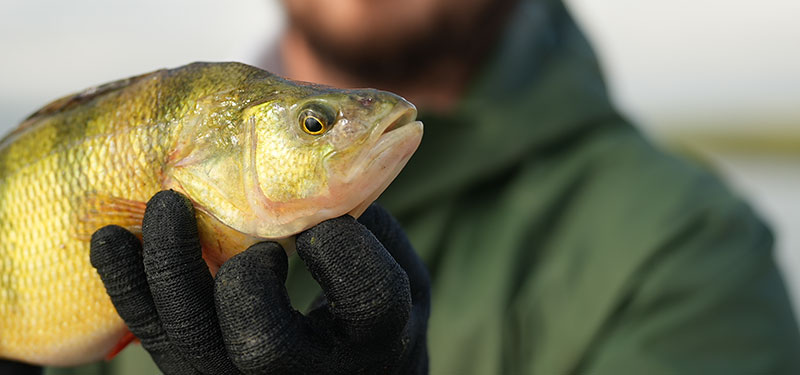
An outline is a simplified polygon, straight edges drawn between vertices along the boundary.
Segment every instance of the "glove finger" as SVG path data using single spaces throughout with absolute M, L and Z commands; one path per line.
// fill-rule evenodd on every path
M 284 250 L 275 242 L 262 242 L 231 258 L 218 271 L 215 282 L 215 299 L 225 344 L 231 358 L 240 370 L 246 373 L 315 373 L 311 367 L 315 363 L 329 363 L 324 359 L 330 351 L 322 337 L 317 337 L 306 318 L 292 307 L 285 287 L 288 265 L 288 260 Z
M 197 373 L 184 359 L 168 339 L 159 319 L 146 279 L 142 258 L 142 247 L 138 239 L 121 226 L 105 226 L 94 233 L 91 240 L 90 255 L 91 264 L 95 267 L 102 280 L 116 310 L 133 334 L 141 340 L 142 344 L 162 371 L 168 374 L 192 374 Z
M 397 337 L 408 321 L 411 305 L 409 282 L 405 272 L 367 228 L 360 224 L 351 216 L 346 215 L 341 217 L 325 221 L 301 233 L 297 238 L 297 251 L 313 276 L 321 286 L 329 302 L 327 308 L 335 319 L 339 332 L 347 337 L 351 343 L 365 343 L 378 338 Z
M 162 191 L 153 196 L 147 205 L 143 222 L 144 267 L 155 305 L 163 327 L 172 343 L 193 366 L 203 373 L 224 374 L 237 372 L 226 353 L 216 315 L 213 296 L 213 279 L 202 256 L 194 213 L 190 200 L 173 191 Z
M 43 373 L 42 367 L 25 363 L 19 362 L 15 362 L 10 360 L 0 359 L 0 373 L 4 374 L 25 375 L 39 375 Z
M 377 203 L 373 203 L 357 220 L 370 230 L 397 262 L 405 271 L 409 279 L 414 306 L 430 306 L 430 277 L 425 265 L 416 253 L 398 222 L 391 214 Z
M 427 373 L 427 351 L 426 336 L 428 319 L 430 314 L 430 278 L 426 267 L 414 250 L 400 225 L 390 213 L 378 204 L 374 203 L 359 217 L 359 222 L 366 226 L 387 249 L 398 263 L 406 272 L 409 278 L 413 308 L 405 333 L 407 339 L 404 366 L 398 373 L 420 374 Z

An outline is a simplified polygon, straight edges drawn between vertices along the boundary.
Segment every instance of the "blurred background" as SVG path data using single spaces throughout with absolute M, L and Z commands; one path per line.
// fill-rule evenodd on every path
M 593 43 L 608 78 L 610 91 L 618 108 L 664 147 L 710 164 L 772 224 L 777 236 L 778 258 L 793 294 L 796 311 L 800 311 L 800 195 L 796 193 L 800 182 L 800 22 L 800 2 L 793 0 L 708 0 L 702 1 L 568 0 L 568 6 Z M 50 1 L 40 0 L 3 0 L 0 5 L 0 130 L 5 133 L 30 113 L 53 99 L 97 84 L 161 68 L 178 66 L 189 62 L 231 60 L 257 64 L 274 42 L 283 25 L 282 12 L 275 0 L 240 0 L 232 3 L 208 0 L 117 0 Z

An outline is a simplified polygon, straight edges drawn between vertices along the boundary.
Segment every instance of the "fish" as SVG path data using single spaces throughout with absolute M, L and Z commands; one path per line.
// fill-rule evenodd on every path
M 227 259 L 259 241 L 276 240 L 291 253 L 294 235 L 325 220 L 347 214 L 357 217 L 389 186 L 419 146 L 424 128 L 413 105 L 398 95 L 373 89 L 342 89 L 290 80 L 243 63 L 194 63 L 172 69 L 164 69 L 98 86 L 57 100 L 38 110 L 0 141 L 0 358 L 48 366 L 71 366 L 100 360 L 129 335 L 89 260 L 89 243 L 92 233 L 105 225 L 117 224 L 140 236 L 145 204 L 158 191 L 171 189 L 187 196 L 195 208 L 203 255 L 212 273 Z

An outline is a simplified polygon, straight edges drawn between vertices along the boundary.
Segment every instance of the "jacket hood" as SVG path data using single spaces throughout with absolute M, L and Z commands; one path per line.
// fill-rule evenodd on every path
M 581 135 L 586 129 L 617 116 L 608 99 L 606 88 L 593 51 L 560 1 L 534 0 L 521 0 L 513 11 L 496 46 L 456 109 L 446 116 L 420 113 L 419 117 L 425 124 L 425 134 L 418 150 L 401 174 L 383 195 L 381 201 L 398 214 L 445 194 L 451 194 L 497 175 L 533 154 Z

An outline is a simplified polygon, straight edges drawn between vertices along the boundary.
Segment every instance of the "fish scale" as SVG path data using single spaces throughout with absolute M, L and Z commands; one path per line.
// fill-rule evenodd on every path
M 94 359 L 100 359 L 105 353 L 104 348 L 118 340 L 125 330 L 89 261 L 86 241 L 78 238 L 75 215 L 83 209 L 78 207 L 90 192 L 95 191 L 142 201 L 158 191 L 160 182 L 153 173 L 129 174 L 130 170 L 142 172 L 154 170 L 143 167 L 151 164 L 144 160 L 148 152 L 154 152 L 158 143 L 136 128 L 130 128 L 122 131 L 112 128 L 112 134 L 99 134 L 66 148 L 55 142 L 44 142 L 39 149 L 51 148 L 51 152 L 4 176 L 0 186 L 2 192 L 14 192 L 17 199 L 5 199 L 0 211 L 0 258 L 12 260 L 3 264 L 0 273 L 12 275 L 0 287 L 5 292 L 0 295 L 0 352 L 4 357 L 17 358 L 44 364 L 52 357 L 81 358 L 87 350 L 94 350 Z M 27 142 L 7 146 L 8 153 L 20 152 L 16 148 L 28 146 Z M 111 143 L 119 150 L 112 157 L 107 151 Z M 40 135 L 52 139 L 51 130 L 46 130 Z M 139 147 L 131 147 L 130 140 L 139 140 Z M 31 132 L 26 137 L 35 138 L 40 134 Z M 85 346 L 80 344 L 92 341 L 96 344 Z M 112 223 L 98 223 L 94 226 Z
M 202 251 L 212 273 L 224 261 L 259 240 L 275 240 L 292 250 L 291 236 L 319 222 L 348 213 L 357 216 L 384 189 L 410 158 L 422 136 L 422 123 L 413 121 L 416 111 L 412 105 L 396 95 L 375 90 L 343 90 L 289 81 L 254 67 L 236 63 L 196 63 L 170 70 L 163 70 L 103 85 L 56 101 L 40 109 L 0 142 L 0 357 L 38 364 L 64 366 L 85 363 L 103 358 L 127 332 L 89 259 L 90 234 L 103 226 L 116 223 L 140 235 L 144 203 L 159 190 L 174 189 L 188 196 L 196 209 Z M 321 114 L 313 111 L 324 111 L 332 120 L 325 132 L 314 134 L 303 131 L 303 113 Z

